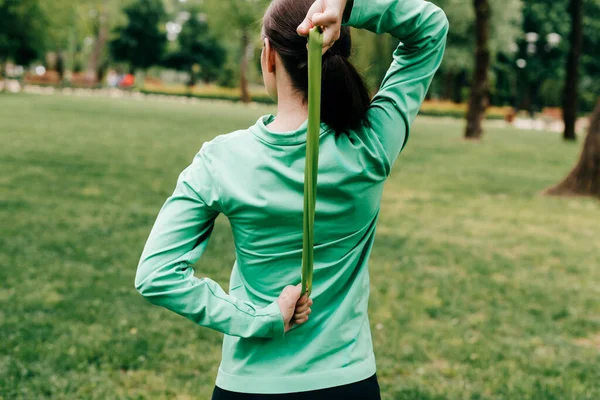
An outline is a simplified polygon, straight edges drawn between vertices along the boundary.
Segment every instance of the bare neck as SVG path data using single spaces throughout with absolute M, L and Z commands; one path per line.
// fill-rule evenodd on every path
M 269 126 L 269 130 L 276 132 L 287 132 L 296 130 L 308 119 L 308 106 L 303 101 L 303 99 L 291 90 L 281 90 L 278 94 L 277 113 L 274 121 Z

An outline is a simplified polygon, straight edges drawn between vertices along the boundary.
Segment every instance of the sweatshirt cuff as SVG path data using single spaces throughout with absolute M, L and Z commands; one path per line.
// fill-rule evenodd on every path
M 272 334 L 272 338 L 276 339 L 280 339 L 284 337 L 285 329 L 285 325 L 281 311 L 277 301 L 275 301 L 260 311 L 261 316 L 267 318 L 271 326 L 270 330 Z
M 361 10 L 363 6 L 364 0 L 348 0 L 345 11 L 344 10 L 342 25 L 347 26 L 355 26 L 360 19 Z

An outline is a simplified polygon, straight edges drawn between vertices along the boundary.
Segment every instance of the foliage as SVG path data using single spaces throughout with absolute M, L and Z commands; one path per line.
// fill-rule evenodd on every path
M 190 97 L 202 99 L 223 100 L 236 102 L 241 101 L 239 89 L 235 88 L 216 87 L 198 88 L 194 88 L 190 90 L 190 88 L 175 88 L 153 87 L 147 84 L 141 91 L 142 93 L 147 94 L 165 95 L 174 96 Z M 255 91 L 251 91 L 252 101 L 257 103 L 268 104 L 275 104 L 274 100 L 263 90 L 259 90 Z
M 561 95 L 565 73 L 566 59 L 569 49 L 570 18 L 566 17 L 568 13 L 568 0 L 528 0 L 524 6 L 523 36 L 518 40 L 518 51 L 514 57 L 526 60 L 527 66 L 522 70 L 515 69 L 518 76 L 518 82 L 522 95 L 519 103 L 525 107 L 535 109 L 547 106 L 559 105 L 562 101 Z M 581 66 L 580 94 L 583 101 L 580 105 L 583 111 L 591 111 L 595 103 L 597 93 L 600 93 L 600 72 L 597 49 L 600 48 L 600 4 L 595 0 L 584 0 L 583 4 L 584 10 L 584 42 Z M 530 48 L 525 36 L 529 32 L 537 33 L 540 37 L 534 44 L 534 48 Z M 560 43 L 556 46 L 552 46 L 548 41 L 548 34 L 560 34 Z M 510 61 L 514 65 L 514 58 Z
M 270 0 L 205 0 L 204 2 L 210 20 L 215 30 L 222 36 L 236 39 L 240 36 L 240 31 L 246 29 L 251 30 L 256 33 L 260 27 L 261 20 Z
M 467 112 L 468 105 L 465 103 L 458 104 L 450 101 L 425 101 L 419 112 L 419 115 L 426 116 L 445 117 L 460 118 L 464 118 Z M 503 120 L 511 109 L 510 107 L 492 107 L 487 108 L 486 119 Z
M 472 1 L 456 0 L 436 0 L 435 3 L 442 7 L 447 15 L 451 27 L 449 34 L 446 55 L 441 70 L 457 73 L 463 70 L 471 71 L 473 67 L 473 50 L 475 46 L 474 29 L 475 17 Z M 520 27 L 522 15 L 523 0 L 505 0 L 503 1 L 490 1 L 491 10 L 490 29 L 490 48 L 493 54 L 508 51 L 520 33 Z
M 27 64 L 34 59 L 43 60 L 45 51 L 58 52 L 58 62 L 75 71 L 86 70 L 93 47 L 91 39 L 97 38 L 100 15 L 107 11 L 109 28 L 113 33 L 110 49 L 115 61 L 126 61 L 136 69 L 159 63 L 168 47 L 167 64 L 190 71 L 193 64 L 201 65 L 200 79 L 218 81 L 221 86 L 239 86 L 242 75 L 247 75 L 249 82 L 260 83 L 260 20 L 270 1 L 266 0 L 105 0 L 0 0 L 0 58 L 15 57 L 15 46 L 19 47 L 20 60 Z M 568 46 L 569 20 L 566 16 L 568 0 L 507 0 L 492 2 L 491 34 L 492 64 L 490 75 L 492 105 L 510 105 L 532 110 L 560 104 Z M 433 0 L 447 13 L 451 26 L 446 56 L 430 90 L 430 97 L 463 102 L 467 99 L 473 63 L 474 35 L 474 15 L 471 1 L 455 0 Z M 600 88 L 600 64 L 597 50 L 600 46 L 600 1 L 584 0 L 584 52 L 581 63 L 580 104 L 582 111 L 591 111 Z M 382 36 L 355 30 L 353 35 L 356 51 L 353 59 L 364 75 L 371 90 L 376 90 L 391 61 L 391 54 L 398 41 L 387 35 Z M 184 27 L 176 44 L 166 45 L 163 23 L 183 9 L 201 11 L 207 15 L 207 21 Z M 534 53 L 526 38 L 528 31 L 539 34 Z M 552 32 L 561 36 L 557 46 L 549 46 L 548 37 Z M 245 52 L 253 57 L 242 74 L 242 56 Z M 110 59 L 105 55 L 100 57 L 100 66 L 106 68 Z M 517 59 L 524 59 L 528 65 L 523 69 L 516 67 Z M 242 40 L 245 34 L 250 38 L 249 42 Z
M 247 81 L 261 81 L 258 68 L 252 68 L 256 65 L 245 58 L 253 54 L 253 49 L 259 46 L 260 41 L 258 33 L 261 26 L 261 19 L 270 1 L 266 0 L 205 0 L 204 5 L 211 25 L 219 37 L 223 39 L 228 50 L 228 65 L 236 65 L 238 70 L 238 76 L 243 98 L 247 91 Z M 225 81 L 231 76 L 230 71 L 224 71 L 229 76 L 221 76 L 220 80 Z
M 224 48 L 210 31 L 205 14 L 201 13 L 197 10 L 191 10 L 188 20 L 183 23 L 181 31 L 178 37 L 178 49 L 168 54 L 163 62 L 165 66 L 177 69 L 189 71 L 191 76 L 190 85 L 192 86 L 196 83 L 195 76 L 196 76 L 195 65 L 199 66 L 199 74 L 205 82 L 215 81 L 219 77 L 221 68 L 224 64 L 226 60 L 226 53 Z
M 351 33 L 352 37 L 353 49 L 352 61 L 363 76 L 371 93 L 376 93 L 383 78 L 392 61 L 392 54 L 399 42 L 390 35 L 377 35 L 366 30 L 352 29 Z
M 512 105 L 531 110 L 538 110 L 545 106 L 554 106 L 560 104 L 568 48 L 569 18 L 564 18 L 567 14 L 568 0 L 530 0 L 522 2 L 522 6 L 516 1 L 491 2 L 492 9 L 491 46 L 496 55 L 491 69 L 492 89 L 492 104 Z M 451 26 L 447 50 L 443 65 L 432 86 L 433 95 L 460 101 L 464 98 L 463 87 L 469 85 L 465 73 L 470 73 L 473 58 L 472 53 L 473 46 L 472 9 L 471 3 L 458 0 L 437 0 L 438 4 L 443 7 L 449 18 Z M 600 3 L 596 0 L 584 0 L 584 41 L 580 88 L 582 110 L 590 112 L 595 102 L 595 97 L 600 90 L 600 75 L 597 50 L 600 46 Z M 558 45 L 549 44 L 549 34 L 558 34 L 560 38 Z M 531 32 L 538 35 L 532 45 L 528 42 L 526 34 Z M 522 69 L 515 66 L 518 59 L 524 60 L 527 65 Z
M 521 89 L 517 104 L 523 108 L 535 109 L 538 104 L 558 105 L 562 103 L 562 91 L 566 61 L 566 55 L 568 51 L 568 36 L 570 28 L 570 19 L 567 12 L 568 0 L 534 0 L 526 2 L 523 12 L 524 17 L 523 26 L 523 34 L 518 41 L 518 50 L 514 58 L 509 60 L 513 64 L 516 59 L 524 59 L 527 65 L 521 70 L 514 67 L 518 79 L 517 83 Z M 560 43 L 556 46 L 551 46 L 548 42 L 548 37 L 551 33 L 560 35 Z M 540 38 L 530 45 L 526 37 L 527 33 L 536 33 Z M 556 86 L 548 88 L 553 82 Z M 560 97 L 556 98 L 556 92 Z
M 475 46 L 474 35 L 474 14 L 472 1 L 454 0 L 434 0 L 436 4 L 443 8 L 447 15 L 450 23 L 450 29 L 446 52 L 442 65 L 432 84 L 431 93 L 436 98 L 452 99 L 458 102 L 466 101 L 468 93 L 463 90 L 469 83 L 469 74 L 473 71 L 474 60 L 473 51 Z M 369 87 L 373 90 L 377 89 L 381 80 L 391 61 L 391 54 L 398 42 L 390 37 L 374 35 L 363 31 L 353 31 L 356 50 L 355 61 L 367 80 Z M 493 60 L 500 54 L 508 52 L 521 33 L 522 0 L 508 0 L 502 2 L 490 1 L 492 9 L 490 46 Z M 492 73 L 492 80 L 496 82 L 496 76 Z M 509 73 L 514 76 L 514 67 Z
M 165 34 L 159 25 L 166 20 L 166 15 L 162 0 L 137 0 L 124 9 L 126 15 L 128 20 L 127 24 L 115 30 L 116 37 L 111 41 L 110 46 L 111 53 L 115 60 L 128 62 L 133 69 L 146 69 L 159 63 L 163 55 L 167 39 Z
M 48 50 L 53 51 L 66 50 L 73 39 L 80 45 L 87 36 L 96 36 L 98 28 L 98 19 L 105 10 L 109 16 L 108 22 L 110 27 L 113 29 L 120 20 L 122 7 L 130 2 L 130 0 L 123 1 L 119 0 L 59 0 L 45 1 L 41 0 L 40 5 L 48 22 L 48 26 L 45 32 L 47 45 Z
M 561 143 L 558 134 L 487 128 L 485 144 L 467 145 L 461 139 L 463 122 L 418 118 L 408 144 L 386 184 L 375 243 L 369 266 L 371 278 L 370 319 L 383 400 L 402 399 L 537 399 L 594 400 L 600 398 L 598 341 L 600 306 L 598 299 L 600 237 L 600 202 L 591 200 L 550 198 L 538 194 L 568 170 L 579 153 L 579 146 Z M 0 283 L 0 393 L 7 399 L 125 399 L 210 398 L 221 353 L 221 336 L 146 302 L 133 288 L 136 264 L 160 206 L 172 192 L 178 176 L 207 139 L 254 124 L 259 115 L 274 111 L 272 106 L 247 107 L 228 103 L 193 105 L 176 102 L 57 96 L 0 95 L 3 145 L 0 149 L 0 202 Z M 197 267 L 197 275 L 213 277 L 226 288 L 235 253 L 227 218 L 218 218 L 208 249 Z
M 229 88 L 233 88 L 237 87 L 238 81 L 238 71 L 235 63 L 230 59 L 224 66 L 221 70 L 217 82 L 218 86 Z
M 226 100 L 237 102 L 240 101 L 239 89 L 214 86 L 195 87 L 191 89 L 180 86 L 165 87 L 150 84 L 146 84 L 141 92 L 147 94 L 165 95 L 174 96 L 191 97 L 203 99 Z M 448 101 L 425 101 L 418 114 L 422 116 L 447 117 L 460 119 L 465 117 L 467 110 L 467 104 L 463 103 L 459 104 Z M 512 109 L 509 107 L 496 107 L 492 106 L 487 109 L 486 118 L 492 120 L 504 120 L 506 116 Z M 265 104 L 274 104 L 274 101 L 264 89 L 262 90 L 253 90 L 251 94 L 253 102 Z
M 596 0 L 584 0 L 583 7 L 583 33 L 582 76 L 580 89 L 581 97 L 581 109 L 587 111 L 591 111 L 600 92 L 600 50 L 600 11 L 600 2 Z
M 43 58 L 45 47 L 44 36 L 47 25 L 47 21 L 38 0 L 0 0 L 0 63 L 9 59 L 19 64 L 27 64 L 39 58 Z

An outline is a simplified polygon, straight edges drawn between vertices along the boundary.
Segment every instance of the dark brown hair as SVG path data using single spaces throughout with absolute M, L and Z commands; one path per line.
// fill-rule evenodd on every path
M 367 89 L 363 79 L 349 60 L 352 48 L 350 31 L 348 27 L 342 27 L 340 38 L 334 44 L 323 56 L 321 120 L 338 132 L 357 127 L 364 120 L 370 101 Z M 305 102 L 308 98 L 307 38 L 298 35 L 296 30 L 298 26 L 304 19 L 314 0 L 273 0 L 264 17 L 263 22 L 264 34 L 269 40 L 272 47 L 279 55 L 292 81 L 293 87 L 303 95 Z

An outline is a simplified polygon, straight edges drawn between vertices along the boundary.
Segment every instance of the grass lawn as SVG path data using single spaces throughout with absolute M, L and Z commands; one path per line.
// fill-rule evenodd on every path
M 461 141 L 462 121 L 419 119 L 386 187 L 371 268 L 370 316 L 383 399 L 600 399 L 600 202 L 591 199 L 543 197 L 540 192 L 563 177 L 576 161 L 580 144 L 564 144 L 557 134 L 489 128 L 483 144 Z M 148 398 L 209 399 L 220 358 L 221 335 L 147 303 L 134 289 L 134 275 L 141 251 L 161 204 L 170 195 L 180 171 L 189 164 L 202 143 L 220 134 L 251 125 L 261 115 L 274 109 L 221 103 L 183 104 L 168 101 L 0 94 L 0 399 L 74 398 L 79 399 Z M 226 287 L 235 252 L 226 218 L 220 217 L 198 274 L 210 276 Z

